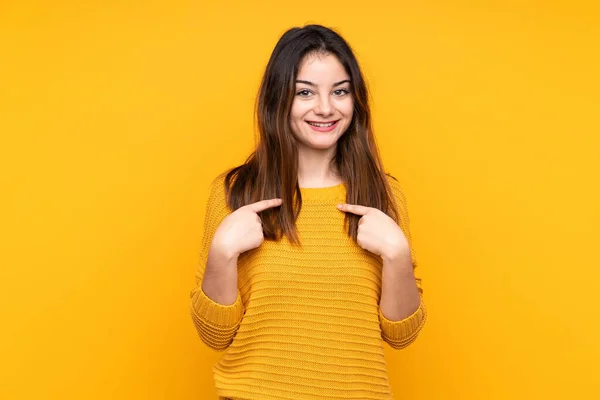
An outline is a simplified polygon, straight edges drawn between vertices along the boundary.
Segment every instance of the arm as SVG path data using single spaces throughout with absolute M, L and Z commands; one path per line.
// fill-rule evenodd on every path
M 217 246 L 213 246 L 212 240 L 216 230 L 226 216 L 231 212 L 227 206 L 225 197 L 223 177 L 221 175 L 211 183 L 204 222 L 204 230 L 200 254 L 200 259 L 197 265 L 195 276 L 195 287 L 190 294 L 191 302 L 190 306 L 191 316 L 195 327 L 202 341 L 211 348 L 218 351 L 226 349 L 232 341 L 242 320 L 245 310 L 237 285 L 237 258 L 218 250 Z
M 426 321 L 427 313 L 423 298 L 423 290 L 421 284 L 421 279 L 415 277 L 414 272 L 417 264 L 410 231 L 408 212 L 405 197 L 397 181 L 392 178 L 389 182 L 396 202 L 399 215 L 398 223 L 409 243 L 410 254 L 402 254 L 392 259 L 384 259 L 382 274 L 382 290 L 379 311 L 379 315 L 382 337 L 392 348 L 397 349 L 405 348 L 415 340 Z

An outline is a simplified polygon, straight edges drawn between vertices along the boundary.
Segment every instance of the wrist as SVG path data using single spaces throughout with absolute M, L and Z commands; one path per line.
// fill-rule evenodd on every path
M 412 271 L 412 259 L 411 255 L 410 250 L 398 251 L 397 249 L 396 251 L 392 251 L 385 253 L 381 255 L 384 264 L 394 265 L 401 269 L 404 269 Z
M 210 247 L 209 254 L 210 254 L 228 264 L 238 259 L 239 255 L 237 252 L 231 250 L 231 246 L 230 246 L 217 240 L 213 240 Z

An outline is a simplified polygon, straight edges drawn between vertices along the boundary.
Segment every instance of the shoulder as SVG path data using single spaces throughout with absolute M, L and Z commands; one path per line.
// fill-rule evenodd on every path
M 403 230 L 406 235 L 410 236 L 409 228 L 410 222 L 408 210 L 407 198 L 404 191 L 402 182 L 397 178 L 388 173 L 386 173 L 387 180 L 390 187 L 395 204 L 397 213 L 397 219 L 396 221 Z
M 212 178 L 209 184 L 208 188 L 207 211 L 221 215 L 226 214 L 230 211 L 228 206 L 226 188 L 226 178 L 227 172 L 223 172 L 216 176 Z
M 393 196 L 399 208 L 404 208 L 406 205 L 406 198 L 402 183 L 395 177 L 389 173 L 386 173 L 386 178 L 391 190 Z
M 225 193 L 225 184 L 226 172 L 223 172 L 218 175 L 213 177 L 210 181 L 209 186 L 209 194 L 212 195 L 216 195 L 222 192 L 224 195 Z

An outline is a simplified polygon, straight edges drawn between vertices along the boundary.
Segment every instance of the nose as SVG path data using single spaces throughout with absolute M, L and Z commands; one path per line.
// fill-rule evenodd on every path
M 333 108 L 330 100 L 328 96 L 319 96 L 314 108 L 315 113 L 318 115 L 323 116 L 327 116 L 332 114 L 333 112 Z

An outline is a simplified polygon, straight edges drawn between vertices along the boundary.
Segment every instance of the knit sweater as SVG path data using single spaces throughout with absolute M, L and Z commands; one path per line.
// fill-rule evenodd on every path
M 421 280 L 416 279 L 421 299 L 420 307 L 411 315 L 400 321 L 388 320 L 380 309 L 382 258 L 363 249 L 349 237 L 344 227 L 344 214 L 334 206 L 346 202 L 346 184 L 321 188 L 301 188 L 303 204 L 296 225 L 302 248 L 294 247 L 285 236 L 278 241 L 265 241 L 257 248 L 242 254 L 238 260 L 238 297 L 233 305 L 222 305 L 210 299 L 202 290 L 202 279 L 212 238 L 223 218 L 232 212 L 226 204 L 223 175 L 219 175 L 210 185 L 200 256 L 195 278 L 196 286 L 191 292 L 191 316 L 201 340 L 212 349 L 225 352 L 213 368 L 214 382 L 219 399 L 254 400 L 393 399 L 384 358 L 384 341 L 395 349 L 404 348 L 415 340 L 426 319 L 426 309 L 423 302 Z M 401 215 L 399 224 L 409 242 L 413 264 L 416 268 L 416 259 L 411 237 L 405 197 L 398 182 L 388 178 Z

